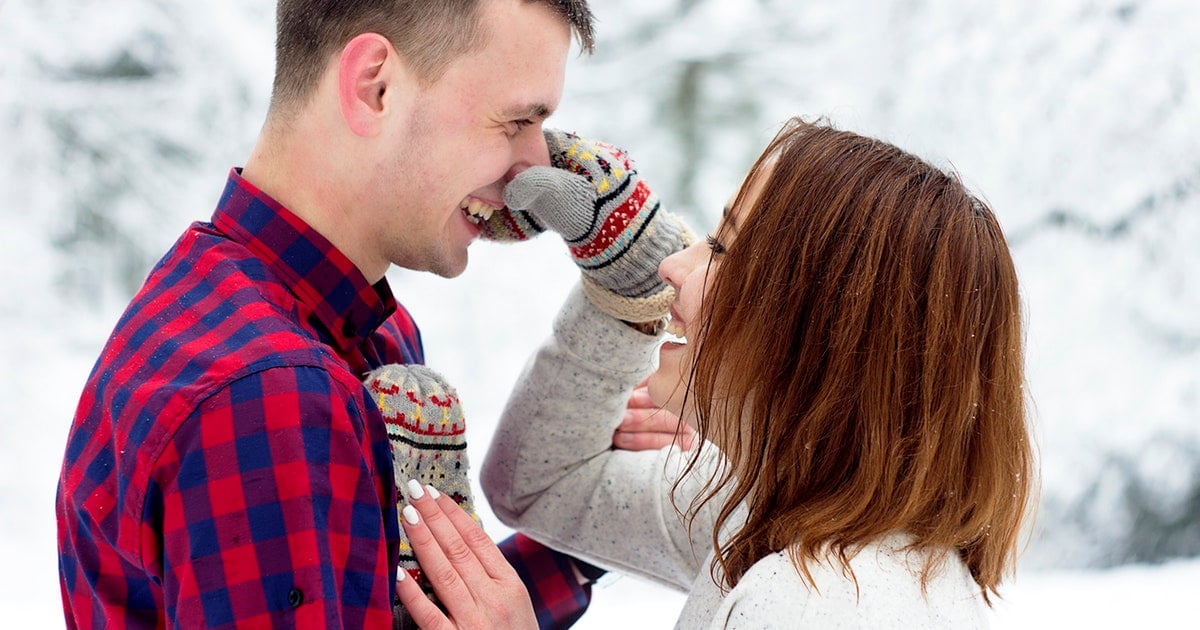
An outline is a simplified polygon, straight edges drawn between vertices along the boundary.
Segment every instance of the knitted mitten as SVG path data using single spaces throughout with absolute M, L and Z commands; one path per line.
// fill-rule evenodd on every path
M 659 201 L 639 175 L 632 160 L 621 149 L 561 131 L 544 130 L 553 167 L 534 166 L 517 175 L 504 189 L 504 200 L 510 210 L 493 216 L 488 229 L 493 238 L 502 228 L 510 238 L 537 233 L 543 225 L 559 233 L 568 245 L 572 258 L 583 274 L 583 288 L 596 307 L 620 319 L 632 322 L 653 322 L 667 315 L 675 291 L 658 276 L 658 265 L 664 258 L 688 246 L 695 239 L 679 217 L 661 210 Z
M 482 239 L 502 242 L 521 241 L 538 236 L 547 229 L 527 210 L 515 210 L 507 207 L 491 214 L 491 216 L 479 223 Z
M 382 366 L 368 374 L 365 384 L 384 417 L 394 460 L 394 478 L 399 493 L 398 500 L 401 510 L 407 502 L 404 495 L 409 480 L 414 479 L 450 496 L 477 521 L 470 490 L 465 437 L 465 422 L 457 392 L 435 371 L 423 365 L 393 365 Z M 428 594 L 432 595 L 432 589 L 422 575 L 408 540 L 401 526 L 399 570 L 406 571 L 421 583 Z

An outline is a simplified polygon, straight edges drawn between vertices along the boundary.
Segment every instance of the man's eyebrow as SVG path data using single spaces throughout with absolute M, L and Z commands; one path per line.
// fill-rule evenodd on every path
M 532 104 L 515 106 L 507 109 L 502 112 L 503 116 L 510 119 L 541 118 L 547 118 L 552 112 L 551 108 L 545 104 L 537 103 Z

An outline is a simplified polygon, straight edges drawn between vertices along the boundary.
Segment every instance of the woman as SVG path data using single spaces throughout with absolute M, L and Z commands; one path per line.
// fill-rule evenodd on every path
M 623 452 L 608 449 L 630 391 L 652 364 L 655 342 L 599 311 L 577 291 L 560 312 L 553 337 L 530 363 L 506 409 L 483 470 L 483 489 L 501 520 L 543 542 L 600 566 L 640 575 L 690 592 L 677 625 L 682 628 L 847 627 L 979 627 L 987 624 L 986 608 L 1013 564 L 1032 493 L 1034 467 L 1024 408 L 1022 338 L 1016 275 L 1004 238 L 993 213 L 955 178 L 886 143 L 793 119 L 765 150 L 710 238 L 662 260 L 659 273 L 677 292 L 668 329 L 681 338 L 663 344 L 647 387 L 652 400 L 697 429 L 703 445 L 691 451 Z

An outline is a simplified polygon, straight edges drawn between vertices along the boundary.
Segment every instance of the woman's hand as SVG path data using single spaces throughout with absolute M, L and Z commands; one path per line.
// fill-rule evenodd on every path
M 411 503 L 403 509 L 402 524 L 422 570 L 445 609 L 445 613 L 426 597 L 417 583 L 403 572 L 398 573 L 397 592 L 400 600 L 416 623 L 425 630 L 477 629 L 492 628 L 537 629 L 537 622 L 526 588 L 514 570 L 482 528 L 448 496 L 440 494 L 430 486 L 422 487 L 414 481 L 409 483 Z
M 650 399 L 645 379 L 634 390 L 628 402 L 624 419 L 614 432 L 612 443 L 615 449 L 634 451 L 645 450 L 657 450 L 674 444 L 683 450 L 689 450 L 696 444 L 697 436 L 695 429 L 686 423 L 682 423 L 676 415 L 658 406 Z

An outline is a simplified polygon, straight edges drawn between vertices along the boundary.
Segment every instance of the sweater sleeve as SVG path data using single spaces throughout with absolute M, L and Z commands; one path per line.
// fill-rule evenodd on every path
M 721 463 L 717 449 L 704 445 L 696 468 L 680 488 L 672 490 L 678 474 L 691 455 L 674 448 L 636 452 L 610 450 L 612 434 L 621 419 L 633 386 L 650 371 L 657 342 L 594 308 L 578 288 L 565 303 L 556 320 L 552 337 L 541 347 L 524 370 L 505 409 L 482 470 L 482 486 L 495 514 L 505 523 L 550 546 L 600 566 L 648 578 L 684 590 L 693 582 L 709 549 L 713 519 L 721 501 L 719 497 L 700 512 L 689 531 L 674 508 L 686 509 Z

